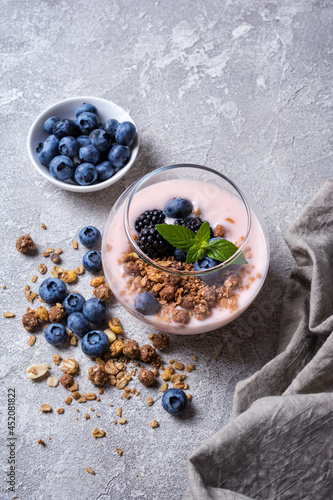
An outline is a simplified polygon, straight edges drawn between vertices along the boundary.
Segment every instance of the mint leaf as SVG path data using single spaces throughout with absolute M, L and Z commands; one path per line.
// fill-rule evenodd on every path
M 210 227 L 207 221 L 201 225 L 199 229 L 195 235 L 194 242 L 196 244 L 202 248 L 205 248 L 209 242 L 210 236 Z
M 155 227 L 161 235 L 163 237 L 171 244 L 175 247 L 185 252 L 187 252 L 192 245 L 195 237 L 195 233 L 191 230 L 185 227 L 176 225 L 164 224 L 157 224 Z
M 210 243 L 206 249 L 206 253 L 208 257 L 218 260 L 222 262 L 226 261 L 236 253 L 238 249 L 236 245 L 229 241 L 224 239 L 219 239 Z M 235 260 L 232 264 L 236 264 L 240 265 L 248 263 L 247 262 L 243 254 L 240 254 Z
M 190 247 L 187 253 L 186 263 L 192 263 L 200 259 L 204 256 L 205 252 L 205 249 L 199 248 L 196 246 L 194 245 Z

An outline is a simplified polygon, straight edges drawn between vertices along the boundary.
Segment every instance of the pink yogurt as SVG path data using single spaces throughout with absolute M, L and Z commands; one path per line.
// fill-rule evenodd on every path
M 239 245 L 246 234 L 247 224 L 246 212 L 242 201 L 230 192 L 216 185 L 202 181 L 192 180 L 175 179 L 168 181 L 163 181 L 138 191 L 131 202 L 129 218 L 132 234 L 136 234 L 134 228 L 135 219 L 144 211 L 156 209 L 163 210 L 167 202 L 175 197 L 181 197 L 191 201 L 195 210 L 200 208 L 202 220 L 207 220 L 213 229 L 218 224 L 223 225 L 226 231 L 225 238 Z M 216 329 L 225 325 L 237 317 L 252 303 L 262 286 L 268 270 L 269 256 L 268 240 L 256 215 L 251 211 L 252 218 L 251 227 L 246 246 L 247 250 L 246 255 L 248 262 L 244 267 L 243 290 L 238 293 L 238 309 L 232 311 L 218 305 L 212 309 L 212 314 L 207 318 L 201 321 L 193 317 L 188 324 L 184 325 L 163 321 L 157 316 L 147 316 L 141 318 L 157 329 L 163 331 L 176 334 L 197 334 Z M 125 233 L 123 220 L 124 216 L 124 205 L 122 205 L 114 217 L 108 230 L 106 250 L 103 256 L 104 269 L 112 289 L 117 299 L 129 310 L 137 315 L 135 308 L 135 300 L 138 293 L 129 292 L 126 286 L 126 276 L 122 267 L 119 263 L 119 259 L 132 250 Z M 173 219 L 166 219 L 165 223 L 174 223 Z

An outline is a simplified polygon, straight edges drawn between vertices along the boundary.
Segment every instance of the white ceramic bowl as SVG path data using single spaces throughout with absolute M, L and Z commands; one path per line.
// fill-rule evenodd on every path
M 136 134 L 135 140 L 131 147 L 131 154 L 129 160 L 126 165 L 110 178 L 104 181 L 88 186 L 82 186 L 73 182 L 72 180 L 60 181 L 51 176 L 48 168 L 40 163 L 36 149 L 40 143 L 45 141 L 48 135 L 43 128 L 44 123 L 50 116 L 57 116 L 61 119 L 75 119 L 75 111 L 81 104 L 85 102 L 93 104 L 97 108 L 100 121 L 102 123 L 106 120 L 112 118 L 120 122 L 129 121 L 136 125 L 129 114 L 119 106 L 110 101 L 101 98 L 82 96 L 67 99 L 59 102 L 49 107 L 38 116 L 30 129 L 27 142 L 28 152 L 31 161 L 38 172 L 45 178 L 58 187 L 72 192 L 85 193 L 101 190 L 106 188 L 115 183 L 125 175 L 132 166 L 138 153 L 139 147 L 138 134 Z

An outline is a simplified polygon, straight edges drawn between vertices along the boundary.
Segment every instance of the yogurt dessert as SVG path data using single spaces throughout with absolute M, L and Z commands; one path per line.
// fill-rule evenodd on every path
M 222 185 L 199 179 L 173 178 L 142 186 L 139 190 L 132 186 L 117 203 L 112 213 L 103 238 L 103 261 L 104 271 L 116 297 L 130 312 L 159 330 L 179 334 L 195 334 L 213 330 L 227 324 L 241 314 L 251 303 L 259 292 L 267 273 L 269 258 L 268 243 L 264 228 L 256 215 L 244 199 Z M 193 236 L 198 238 L 205 228 L 207 245 L 231 244 L 235 245 L 230 258 L 224 259 L 217 252 L 209 254 L 209 248 L 191 258 L 192 247 L 186 251 L 186 246 L 177 249 L 177 242 L 165 239 L 165 228 L 174 230 L 175 225 L 192 231 Z

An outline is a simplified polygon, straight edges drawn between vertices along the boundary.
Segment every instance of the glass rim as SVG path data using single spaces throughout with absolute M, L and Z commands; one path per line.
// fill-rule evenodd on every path
M 199 277 L 208 275 L 217 271 L 223 270 L 233 263 L 242 252 L 247 242 L 251 228 L 251 211 L 249 203 L 243 192 L 233 181 L 223 174 L 209 167 L 193 164 L 176 164 L 162 167 L 161 167 L 147 174 L 136 181 L 127 189 L 129 195 L 125 203 L 123 218 L 125 231 L 127 237 L 130 244 L 133 249 L 139 256 L 142 260 L 163 272 L 180 276 L 188 276 Z M 157 174 L 166 172 L 170 170 L 180 169 L 178 168 L 194 168 L 200 170 L 204 170 L 218 176 L 231 185 L 236 191 L 240 197 L 246 209 L 247 221 L 247 227 L 244 239 L 238 249 L 229 259 L 214 267 L 201 271 L 194 271 L 178 270 L 174 268 L 165 266 L 147 256 L 140 248 L 137 244 L 131 233 L 129 218 L 131 202 L 138 191 L 146 182 Z

